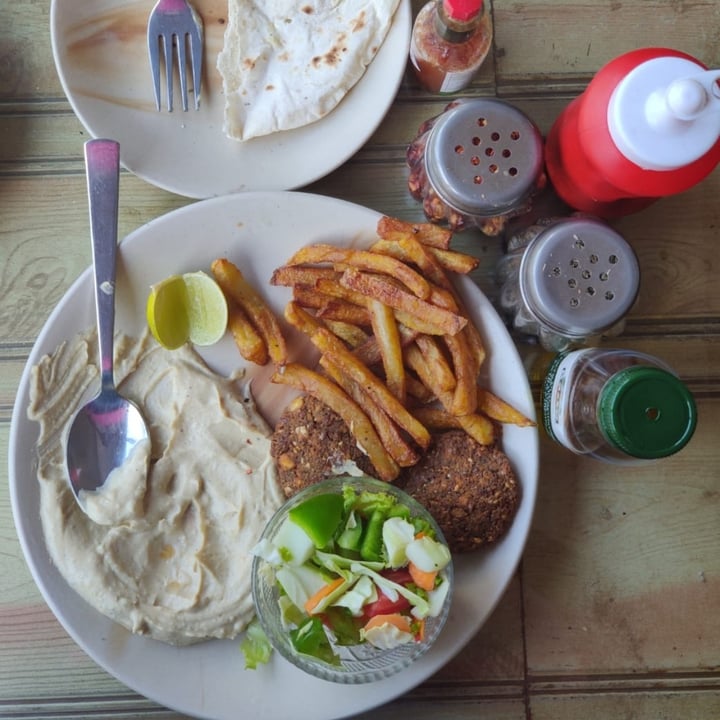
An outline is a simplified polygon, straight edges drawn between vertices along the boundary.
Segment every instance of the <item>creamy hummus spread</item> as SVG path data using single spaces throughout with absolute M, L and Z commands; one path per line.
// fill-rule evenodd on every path
M 97 493 L 84 493 L 84 503 L 99 523 L 82 511 L 69 486 L 65 466 L 65 437 L 74 413 L 99 385 L 95 334 L 62 345 L 51 355 L 45 356 L 33 370 L 28 416 L 39 423 L 38 474 L 41 490 L 41 521 L 51 559 L 73 589 L 95 608 L 132 631 L 180 646 L 210 638 L 230 638 L 242 631 L 253 616 L 250 553 L 268 519 L 283 501 L 270 455 L 270 431 L 239 378 L 224 379 L 211 371 L 190 347 L 166 351 L 147 334 L 138 340 L 123 336 L 117 337 L 115 374 L 120 392 L 140 406 L 148 425 L 151 442 L 148 472 L 137 472 L 146 465 L 142 453 L 112 476 L 107 487 Z

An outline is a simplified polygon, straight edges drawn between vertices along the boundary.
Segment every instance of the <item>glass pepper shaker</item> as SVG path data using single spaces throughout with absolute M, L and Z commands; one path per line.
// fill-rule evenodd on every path
M 623 237 L 603 222 L 585 215 L 566 218 L 545 219 L 509 237 L 506 254 L 497 265 L 497 281 L 501 286 L 498 301 L 501 309 L 511 320 L 514 330 L 539 342 L 545 350 L 562 351 L 574 345 L 592 344 L 604 336 L 618 335 L 624 329 L 625 317 L 636 300 L 640 278 L 639 265 L 635 253 Z
M 510 104 L 494 99 L 462 99 L 448 104 L 443 113 L 423 123 L 407 151 L 407 163 L 410 170 L 408 185 L 411 195 L 422 204 L 425 215 L 432 222 L 446 224 L 455 232 L 472 226 L 491 236 L 500 234 L 510 218 L 525 213 L 530 209 L 533 196 L 547 184 L 543 164 L 543 137 L 530 119 Z

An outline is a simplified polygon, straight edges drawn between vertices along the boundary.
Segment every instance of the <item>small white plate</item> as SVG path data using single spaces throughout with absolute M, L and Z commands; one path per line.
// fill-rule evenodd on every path
M 75 113 L 92 136 L 116 139 L 121 145 L 121 161 L 127 169 L 152 184 L 169 191 L 192 198 L 204 198 L 247 190 L 284 190 L 298 188 L 328 174 L 352 156 L 376 130 L 395 97 L 406 66 L 411 26 L 410 0 L 401 0 L 391 27 L 379 51 L 361 79 L 335 109 L 320 120 L 305 127 L 239 142 L 227 138 L 223 131 L 224 100 L 221 77 L 214 64 L 223 45 L 227 4 L 216 0 L 192 0 L 203 19 L 205 30 L 204 68 L 200 110 L 183 111 L 176 108 L 172 113 L 156 110 L 147 51 L 147 19 L 153 3 L 136 0 L 53 0 L 51 7 L 51 40 L 56 67 L 64 90 Z
M 238 640 L 208 642 L 181 649 L 129 633 L 90 607 L 70 589 L 48 558 L 39 515 L 39 488 L 35 473 L 36 424 L 27 419 L 31 368 L 57 345 L 94 325 L 93 287 L 90 268 L 80 276 L 54 310 L 37 339 L 20 382 L 12 420 L 9 445 L 9 483 L 14 520 L 27 563 L 44 598 L 62 625 L 83 650 L 106 670 L 135 691 L 182 713 L 221 720 L 234 720 L 239 716 L 269 720 L 328 720 L 352 715 L 389 701 L 423 682 L 455 655 L 479 630 L 504 592 L 523 552 L 535 504 L 539 461 L 537 430 L 507 426 L 503 429 L 503 446 L 522 484 L 522 501 L 513 524 L 506 536 L 492 548 L 456 557 L 454 600 L 447 623 L 434 647 L 410 668 L 386 680 L 362 686 L 337 685 L 308 676 L 279 656 L 257 671 L 246 671 Z M 154 220 L 128 236 L 119 246 L 116 329 L 136 335 L 144 328 L 144 310 L 149 286 L 174 273 L 208 269 L 213 258 L 227 257 L 240 267 L 281 317 L 291 291 L 267 284 L 272 272 L 302 246 L 314 242 L 364 246 L 375 236 L 377 212 L 336 199 L 295 192 L 250 192 L 195 203 Z M 457 285 L 473 318 L 487 341 L 486 380 L 491 388 L 530 417 L 536 416 L 528 380 L 516 349 L 501 319 L 478 287 L 465 277 Z M 267 382 L 270 369 L 251 366 L 247 370 L 259 408 L 273 424 L 289 400 L 288 388 Z M 202 353 L 209 365 L 225 375 L 245 364 L 229 336 Z M 291 339 L 290 350 L 294 360 L 299 345 Z

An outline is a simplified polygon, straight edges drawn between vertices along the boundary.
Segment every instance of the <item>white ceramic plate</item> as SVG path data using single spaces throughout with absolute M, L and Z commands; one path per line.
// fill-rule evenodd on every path
M 276 133 L 241 143 L 228 139 L 223 132 L 224 99 L 221 78 L 214 64 L 223 44 L 227 3 L 216 0 L 192 0 L 205 25 L 205 52 L 200 111 L 180 109 L 171 112 L 156 110 L 148 59 L 146 32 L 148 16 L 153 3 L 146 0 L 53 0 L 51 7 L 51 36 L 55 63 L 64 90 L 78 118 L 92 136 L 113 138 L 121 143 L 121 161 L 127 169 L 152 184 L 184 196 L 202 198 L 248 190 L 285 190 L 303 186 L 331 172 L 357 151 L 377 128 L 395 97 L 406 66 L 411 26 L 410 0 L 401 0 L 386 39 L 362 78 L 335 109 L 319 121 L 291 131 Z
M 133 635 L 96 612 L 71 591 L 48 558 L 39 517 L 39 490 L 34 471 L 37 428 L 26 416 L 30 369 L 42 356 L 94 323 L 92 276 L 89 268 L 71 287 L 47 321 L 31 353 L 20 384 L 12 421 L 9 448 L 9 474 L 12 507 L 17 530 L 29 567 L 48 605 L 74 640 L 103 668 L 134 690 L 166 706 L 191 715 L 232 720 L 239 716 L 277 720 L 327 720 L 351 715 L 386 702 L 413 688 L 439 669 L 470 640 L 489 615 L 511 580 L 525 544 L 535 503 L 538 472 L 538 435 L 534 429 L 505 427 L 503 444 L 521 481 L 524 495 L 516 518 L 507 536 L 491 549 L 456 558 L 456 586 L 450 617 L 436 645 L 411 668 L 385 681 L 359 686 L 337 685 L 307 676 L 276 655 L 268 667 L 246 672 L 238 641 L 213 641 L 181 649 Z M 152 221 L 121 241 L 119 256 L 116 326 L 127 333 L 140 333 L 144 324 L 144 308 L 149 286 L 170 274 L 208 268 L 213 258 L 225 256 L 240 266 L 280 315 L 291 292 L 267 284 L 273 270 L 302 245 L 320 241 L 346 245 L 363 244 L 373 237 L 378 213 L 340 200 L 300 193 L 270 192 L 240 194 L 198 202 Z M 535 410 L 527 378 L 516 350 L 500 318 L 477 286 L 463 277 L 460 290 L 485 338 L 491 338 L 487 368 L 490 386 L 532 418 Z M 288 401 L 287 388 L 267 383 L 267 369 L 248 368 L 260 409 L 273 423 Z M 203 354 L 210 366 L 227 374 L 243 362 L 228 336 Z

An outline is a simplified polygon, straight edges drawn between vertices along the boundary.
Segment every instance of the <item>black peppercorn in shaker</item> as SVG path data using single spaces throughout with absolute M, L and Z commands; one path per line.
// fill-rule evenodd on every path
M 545 185 L 542 136 L 536 126 L 519 110 L 507 103 L 494 99 L 462 99 L 449 104 L 441 114 L 423 123 L 407 152 L 407 162 L 410 169 L 408 184 L 411 195 L 422 203 L 425 215 L 432 222 L 445 223 L 455 231 L 475 226 L 488 235 L 499 235 L 508 219 L 530 210 L 533 196 Z

